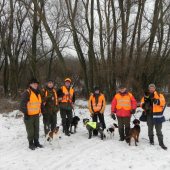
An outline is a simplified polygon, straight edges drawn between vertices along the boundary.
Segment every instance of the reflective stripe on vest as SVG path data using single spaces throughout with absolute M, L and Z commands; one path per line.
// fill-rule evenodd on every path
M 70 86 L 70 88 L 69 92 L 68 91 L 66 87 L 64 86 L 62 86 L 61 89 L 63 93 L 68 93 L 70 94 L 69 95 L 65 95 L 62 97 L 60 97 L 58 98 L 59 102 L 65 103 L 69 102 L 72 103 L 73 93 L 74 95 L 74 91 Z
M 131 110 L 132 109 L 132 105 L 131 100 L 132 94 L 130 93 L 126 94 L 123 96 L 122 97 L 120 93 L 118 93 L 117 95 L 116 93 L 116 97 L 115 95 L 117 102 L 116 108 L 119 109 L 123 108 L 123 109 L 127 110 Z
M 58 100 L 57 95 L 55 90 L 53 88 L 53 90 L 55 97 L 56 103 L 56 107 L 58 104 Z M 47 90 L 43 89 L 43 92 L 45 92 L 45 97 L 47 97 L 48 93 L 47 94 Z M 44 106 L 46 103 L 47 102 L 44 102 Z
M 39 93 L 37 98 L 36 94 L 31 90 L 26 89 L 28 90 L 26 91 L 28 91 L 30 95 L 30 99 L 27 103 L 28 116 L 29 115 L 35 115 L 41 113 L 41 105 L 42 101 L 41 96 Z
M 104 97 L 104 95 L 102 94 L 98 97 L 98 101 L 97 105 L 96 102 L 95 98 L 93 94 L 91 94 L 92 108 L 94 112 L 97 112 L 101 110 L 102 108 L 103 103 L 102 105 Z

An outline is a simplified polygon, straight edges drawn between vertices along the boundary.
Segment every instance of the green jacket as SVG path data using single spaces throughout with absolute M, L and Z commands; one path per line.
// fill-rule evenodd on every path
M 58 105 L 57 107 L 56 104 L 56 99 L 54 91 L 53 90 L 55 89 L 46 87 L 43 89 L 42 90 L 42 99 L 45 105 L 45 113 L 46 115 L 50 115 L 54 113 L 57 113 L 59 109 Z M 54 100 L 52 100 L 52 97 L 54 97 Z M 46 95 L 47 92 L 47 97 Z

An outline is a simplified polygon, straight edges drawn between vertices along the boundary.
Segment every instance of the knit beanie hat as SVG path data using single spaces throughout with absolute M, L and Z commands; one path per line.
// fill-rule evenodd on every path
M 99 87 L 97 86 L 95 87 L 94 88 L 94 92 L 97 91 L 99 91 Z
M 39 84 L 39 83 L 36 78 L 31 78 L 29 82 L 29 84 L 35 83 Z
M 151 84 L 150 83 L 149 88 L 152 87 L 154 87 L 156 90 L 156 88 L 155 84 Z
M 47 81 L 47 85 L 49 83 L 53 83 L 54 85 L 54 81 L 50 79 L 50 80 Z

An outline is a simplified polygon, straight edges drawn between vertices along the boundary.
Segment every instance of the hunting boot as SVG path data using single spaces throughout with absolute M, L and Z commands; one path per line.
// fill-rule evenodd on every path
M 31 150 L 35 150 L 35 144 L 34 146 L 33 140 L 29 140 L 29 147 Z
M 163 140 L 164 139 L 159 139 L 158 137 L 159 145 L 160 145 L 162 149 L 167 150 L 167 147 L 164 145 Z
M 34 139 L 35 148 L 36 147 L 42 148 L 43 146 L 39 143 L 38 139 Z
M 124 128 L 120 128 L 119 131 L 120 138 L 119 141 L 124 141 Z
M 154 139 L 152 135 L 150 138 L 149 136 L 150 144 L 150 145 L 154 145 Z
M 125 132 L 127 138 L 128 136 L 129 136 L 129 132 L 130 128 L 125 128 Z M 129 143 L 129 138 L 126 139 L 126 142 Z
M 66 125 L 67 124 L 63 124 L 63 128 L 65 132 L 66 137 L 67 136 L 70 136 L 68 129 Z

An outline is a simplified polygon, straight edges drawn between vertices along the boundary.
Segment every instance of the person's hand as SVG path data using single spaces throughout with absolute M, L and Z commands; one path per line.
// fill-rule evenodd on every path
M 65 95 L 69 95 L 68 91 L 66 94 L 65 92 Z
M 111 116 L 115 121 L 116 119 L 116 118 L 115 114 L 111 114 Z
M 53 97 L 50 99 L 54 100 L 56 98 Z
M 131 114 L 135 114 L 135 111 L 137 110 L 133 109 L 132 109 L 130 113 Z
M 24 118 L 25 120 L 29 120 L 29 116 L 30 117 L 28 114 L 24 114 Z
M 152 98 L 154 99 L 152 99 L 154 104 L 157 104 L 158 99 Z
M 74 105 L 73 101 L 71 104 L 72 108 Z

